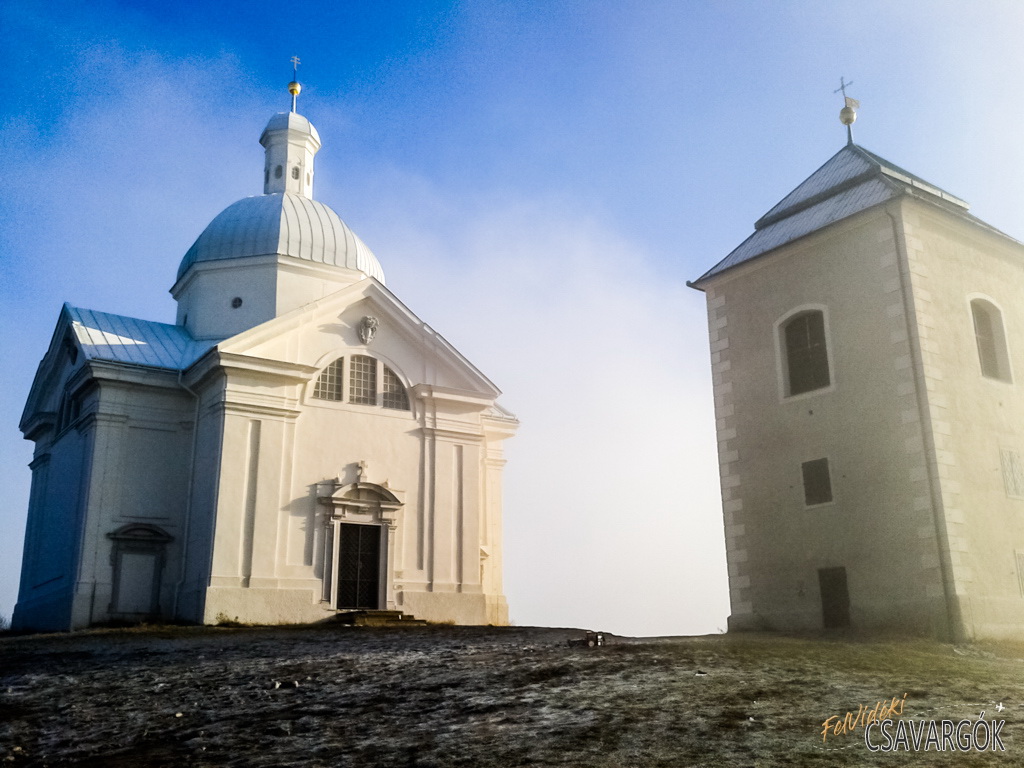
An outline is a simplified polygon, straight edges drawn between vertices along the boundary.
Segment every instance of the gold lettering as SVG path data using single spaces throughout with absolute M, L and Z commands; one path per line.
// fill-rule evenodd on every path
M 881 708 L 882 703 L 880 700 L 871 711 L 866 715 L 865 722 L 865 726 L 869 725 L 873 722 L 877 722 L 881 719 L 878 717 L 880 706 Z
M 825 720 L 822 724 L 822 730 L 823 742 L 825 742 L 827 738 L 831 724 L 833 720 L 839 720 L 838 716 L 832 715 Z
M 872 723 L 892 720 L 896 716 L 902 715 L 908 694 L 904 693 L 902 699 L 894 696 L 889 700 L 878 700 L 872 709 L 868 709 L 867 705 L 859 704 L 856 715 L 851 711 L 847 711 L 844 716 L 832 715 L 822 722 L 821 734 L 825 743 L 830 732 L 834 735 L 849 733 L 860 727 L 866 728 Z

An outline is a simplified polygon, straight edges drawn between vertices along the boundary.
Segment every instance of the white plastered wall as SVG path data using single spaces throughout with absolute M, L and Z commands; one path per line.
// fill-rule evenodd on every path
M 1024 549 L 1024 500 L 1009 494 L 1002 459 L 1004 450 L 1024 456 L 1024 397 L 1018 380 L 1024 330 L 1024 313 L 1020 312 L 1020 298 L 1024 293 L 1024 248 L 999 235 L 912 201 L 903 205 L 903 218 L 928 390 L 928 416 L 935 446 L 935 466 L 941 493 L 944 525 L 948 532 L 948 558 L 966 636 L 977 638 L 1018 637 L 1024 626 L 1024 597 L 1016 554 Z M 982 375 L 970 306 L 972 298 L 984 298 L 1001 310 L 1012 377 L 1009 382 Z
M 929 632 L 945 617 L 926 462 L 894 229 L 884 211 L 875 208 L 708 281 L 707 294 L 726 539 L 733 611 L 732 628 L 817 629 L 823 620 L 817 570 L 836 567 L 846 568 L 853 626 Z M 822 391 L 779 399 L 777 322 L 800 307 L 823 306 L 828 310 L 832 384 Z M 800 463 L 817 458 L 829 458 L 834 503 L 808 508 L 804 502 Z
M 224 389 L 222 458 L 216 496 L 216 525 L 211 576 L 202 617 L 208 622 L 226 619 L 256 622 L 309 621 L 331 617 L 334 607 L 324 600 L 324 539 L 330 508 L 318 501 L 318 486 L 328 481 L 351 482 L 360 463 L 365 467 L 362 480 L 392 489 L 403 499 L 394 530 L 387 533 L 389 558 L 386 569 L 388 606 L 431 620 L 474 624 L 507 622 L 507 607 L 500 591 L 500 496 L 501 440 L 510 435 L 515 424 L 490 417 L 491 429 L 485 433 L 484 416 L 494 397 L 465 389 L 471 378 L 452 363 L 450 352 L 429 333 L 417 334 L 386 306 L 355 296 L 352 303 L 329 313 L 309 312 L 288 332 L 268 336 L 229 361 Z M 371 356 L 397 373 L 409 389 L 411 411 L 314 399 L 311 394 L 317 373 L 333 360 L 355 354 Z M 379 332 L 368 346 L 357 336 L 359 323 L 367 314 L 380 317 Z

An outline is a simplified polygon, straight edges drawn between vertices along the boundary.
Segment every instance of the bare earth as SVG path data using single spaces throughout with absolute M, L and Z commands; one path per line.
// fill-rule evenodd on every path
M 0 759 L 4 765 L 153 766 L 619 766 L 927 766 L 1024 765 L 1024 646 L 954 646 L 928 642 L 801 639 L 762 635 L 648 639 L 614 638 L 603 648 L 569 647 L 566 640 L 584 636 L 580 630 L 520 628 L 405 627 L 391 629 L 321 626 L 298 628 L 148 628 L 0 638 Z M 823 720 L 907 693 L 903 718 L 928 719 L 1002 719 L 1005 753 L 869 753 L 864 745 L 862 728 L 821 741 Z

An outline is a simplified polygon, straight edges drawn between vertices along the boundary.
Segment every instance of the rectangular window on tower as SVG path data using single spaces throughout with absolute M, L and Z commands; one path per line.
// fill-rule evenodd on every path
M 827 457 L 802 463 L 802 474 L 805 503 L 808 507 L 831 503 L 833 499 L 830 476 L 829 463 Z

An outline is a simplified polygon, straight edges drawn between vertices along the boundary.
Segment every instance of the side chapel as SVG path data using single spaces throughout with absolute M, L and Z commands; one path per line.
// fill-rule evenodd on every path
M 691 285 L 706 293 L 731 602 L 730 629 L 806 630 L 844 628 L 929 635 L 952 639 L 1020 637 L 1024 629 L 1024 260 L 1023 244 L 971 215 L 966 202 L 854 143 L 850 131 L 847 144 L 754 224 L 754 233 Z M 840 117 L 850 130 L 857 104 L 850 99 Z
M 238 201 L 216 216 L 181 261 L 171 292 L 178 306 L 174 325 L 64 305 L 31 389 L 19 427 L 36 446 L 19 597 L 13 618 L 15 628 L 67 630 L 110 621 L 175 620 L 211 623 L 226 619 L 257 623 L 312 622 L 349 609 L 394 609 L 423 619 L 468 624 L 507 624 L 508 611 L 502 588 L 502 445 L 518 428 L 515 417 L 496 402 L 501 392 L 487 377 L 386 288 L 381 263 L 330 207 L 313 199 L 314 157 L 322 144 L 314 126 L 294 109 L 299 83 L 291 83 L 292 111 L 273 115 L 259 139 L 265 150 L 263 194 Z

